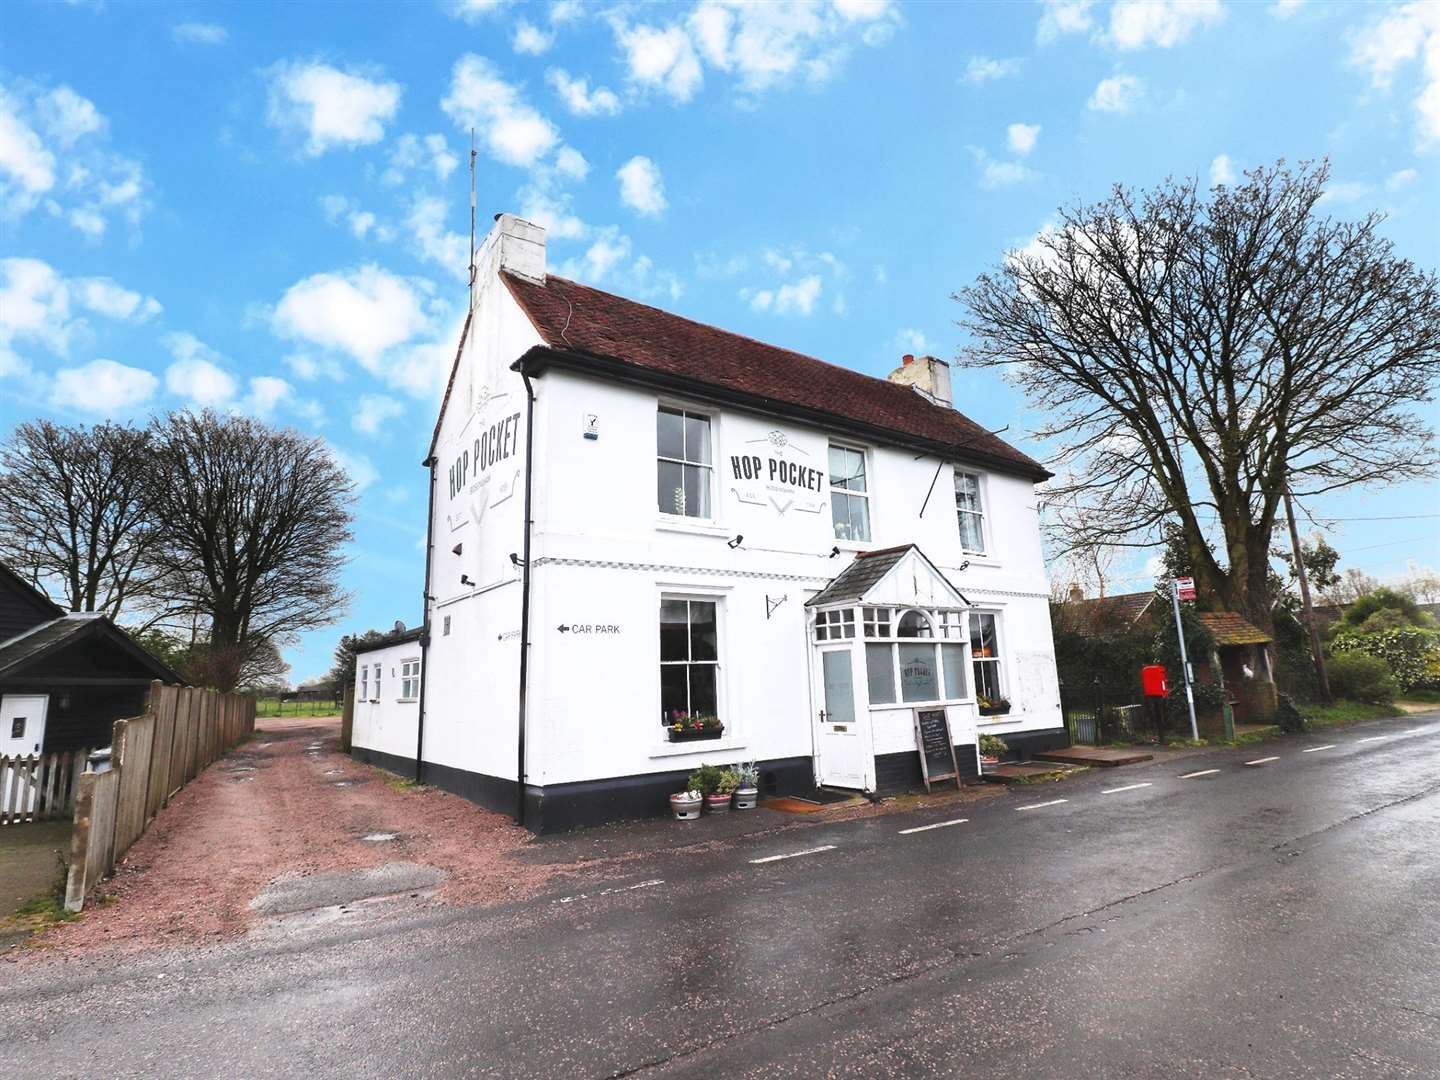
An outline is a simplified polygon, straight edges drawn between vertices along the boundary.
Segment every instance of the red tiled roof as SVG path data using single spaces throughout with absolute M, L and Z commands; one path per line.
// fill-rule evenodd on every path
M 1086 632 L 1099 635 L 1123 633 L 1129 631 L 1140 619 L 1157 597 L 1153 591 L 1138 592 L 1064 602 L 1064 606 L 1073 609 L 1079 617 L 1078 625 L 1084 628 Z
M 766 399 L 769 405 L 783 412 L 786 406 L 815 411 L 895 434 L 900 441 L 906 436 L 1043 480 L 1050 476 L 1039 463 L 952 408 L 935 405 L 913 389 L 727 331 L 552 275 L 542 284 L 504 272 L 501 276 L 548 346 L 556 351 L 593 355 L 650 372 Z

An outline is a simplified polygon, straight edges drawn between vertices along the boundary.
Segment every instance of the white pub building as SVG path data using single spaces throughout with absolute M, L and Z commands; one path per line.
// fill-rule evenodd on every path
M 547 274 L 544 230 L 503 214 L 479 251 L 477 288 L 433 436 L 424 625 L 418 636 L 357 659 L 368 680 L 353 731 L 354 755 L 513 814 L 542 832 L 661 812 L 695 766 L 758 760 L 763 794 L 802 793 L 818 786 L 884 794 L 920 785 L 915 710 L 945 710 L 963 777 L 977 775 L 977 737 L 995 732 L 1021 755 L 1064 744 L 1034 484 L 1049 475 L 1039 464 L 954 409 L 948 365 L 931 357 L 912 358 L 881 380 Z

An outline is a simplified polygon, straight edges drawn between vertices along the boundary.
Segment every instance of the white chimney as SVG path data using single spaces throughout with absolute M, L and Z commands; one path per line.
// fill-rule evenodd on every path
M 949 407 L 953 406 L 951 375 L 948 363 L 933 356 L 923 356 L 918 359 L 910 353 L 902 357 L 902 365 L 888 376 L 888 381 L 912 387 L 934 402 Z
M 481 243 L 476 259 L 478 285 L 503 269 L 541 284 L 546 280 L 545 229 L 509 213 L 495 215 L 495 224 Z

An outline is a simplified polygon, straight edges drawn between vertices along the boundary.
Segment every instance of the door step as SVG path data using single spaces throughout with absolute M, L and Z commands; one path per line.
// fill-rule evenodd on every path
M 1117 767 L 1152 760 L 1154 755 L 1148 752 L 1129 748 L 1076 746 L 1065 749 L 1033 754 L 1035 760 L 1068 764 L 1107 767 Z

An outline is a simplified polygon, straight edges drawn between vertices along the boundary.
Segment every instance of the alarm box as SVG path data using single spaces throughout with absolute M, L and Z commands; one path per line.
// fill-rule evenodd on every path
M 1145 696 L 1163 698 L 1168 696 L 1168 684 L 1164 665 L 1148 665 L 1143 667 L 1141 672 L 1143 692 Z

